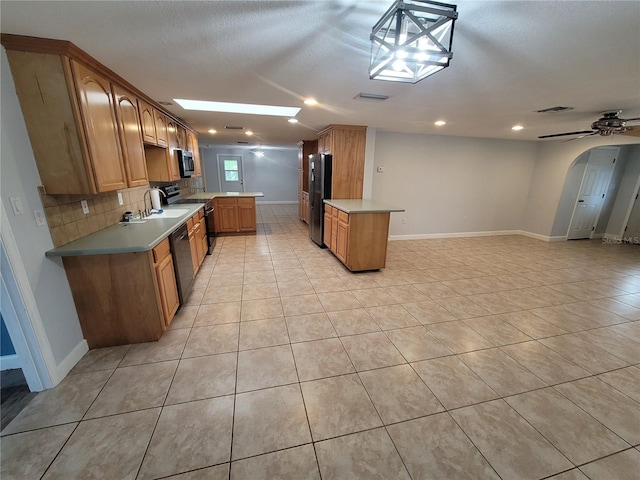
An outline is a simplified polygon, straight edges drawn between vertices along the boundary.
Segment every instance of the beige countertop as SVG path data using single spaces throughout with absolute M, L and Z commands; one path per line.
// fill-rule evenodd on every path
M 196 212 L 204 206 L 200 204 L 181 204 L 177 206 L 164 206 L 164 212 L 179 211 L 184 210 L 184 213 L 176 217 L 163 217 L 160 213 L 156 219 L 147 219 L 142 223 L 119 223 L 44 253 L 48 257 L 111 254 L 147 251 L 152 249 Z
M 358 199 L 325 199 L 324 203 L 350 214 L 367 213 L 379 213 L 404 212 L 404 209 L 391 206 L 370 200 Z
M 194 200 L 199 200 L 206 201 L 214 198 L 223 197 L 262 197 L 265 195 L 261 192 L 201 192 L 184 196 L 183 199 L 191 201 Z

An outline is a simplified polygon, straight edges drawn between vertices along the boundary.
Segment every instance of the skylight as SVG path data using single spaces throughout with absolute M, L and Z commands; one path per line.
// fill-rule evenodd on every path
M 234 103 L 182 99 L 174 99 L 183 109 L 188 110 L 210 111 L 214 112 L 235 113 L 261 115 L 295 117 L 301 109 L 300 107 L 291 107 Z

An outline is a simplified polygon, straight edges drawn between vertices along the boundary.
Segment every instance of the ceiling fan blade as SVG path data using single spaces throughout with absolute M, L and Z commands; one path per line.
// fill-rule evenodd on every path
M 566 140 L 560 143 L 565 143 L 571 141 L 580 139 L 588 136 L 592 136 L 598 134 L 598 132 L 597 131 L 593 131 L 593 132 L 581 135 L 577 137 Z
M 597 130 L 595 133 L 592 129 L 588 131 L 582 131 L 570 132 L 558 134 L 547 135 L 539 136 L 538 139 L 557 137 L 561 136 L 576 135 L 588 134 L 597 133 Z
M 625 135 L 634 136 L 640 137 L 640 127 L 628 127 L 628 129 L 624 132 L 621 133 L 621 135 Z
M 638 121 L 640 121 L 640 117 L 636 117 L 638 118 L 634 118 L 624 119 L 625 122 Z

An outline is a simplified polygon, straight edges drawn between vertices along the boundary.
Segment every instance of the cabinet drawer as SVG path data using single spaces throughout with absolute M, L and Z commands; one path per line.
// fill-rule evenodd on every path
M 338 214 L 339 210 L 337 208 L 333 207 L 332 208 L 331 213 L 333 218 L 338 218 Z
M 193 216 L 187 220 L 187 231 L 190 232 L 192 231 L 194 224 Z
M 325 214 L 331 216 L 332 214 L 333 207 L 325 204 Z
M 222 198 L 217 198 L 216 197 L 215 202 L 220 205 L 236 205 L 237 203 L 237 199 L 235 198 L 230 198 L 220 197 Z
M 345 212 L 341 211 L 338 211 L 338 218 L 340 222 L 349 223 L 349 214 Z
M 255 199 L 251 197 L 245 197 L 241 198 L 236 198 L 238 205 L 253 205 Z
M 198 219 L 200 219 L 204 218 L 204 210 L 202 209 L 201 208 L 198 212 Z
M 166 238 L 153 249 L 154 261 L 156 263 L 160 262 L 163 259 L 170 254 L 170 245 L 169 240 L 170 239 Z

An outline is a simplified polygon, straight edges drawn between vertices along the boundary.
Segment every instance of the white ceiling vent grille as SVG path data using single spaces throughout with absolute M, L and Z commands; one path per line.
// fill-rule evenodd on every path
M 362 92 L 357 94 L 354 98 L 354 99 L 359 100 L 363 100 L 384 101 L 386 100 L 390 97 L 386 95 L 375 94 L 371 93 L 366 93 Z

